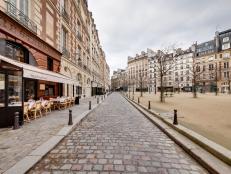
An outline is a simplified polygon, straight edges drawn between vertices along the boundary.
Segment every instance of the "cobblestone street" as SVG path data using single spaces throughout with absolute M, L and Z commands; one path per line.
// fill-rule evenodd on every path
M 120 94 L 113 93 L 92 113 L 70 134 L 35 166 L 29 173 L 79 173 L 84 174 L 89 173 L 93 174 L 102 173 L 147 173 L 170 174 L 174 173 L 187 174 L 208 173 L 203 168 L 168 137 L 125 100 Z
M 49 139 L 63 128 L 68 122 L 68 109 L 60 111 L 53 111 L 46 116 L 45 115 L 41 118 L 33 120 L 29 123 L 25 123 L 20 129 L 14 130 L 10 128 L 1 129 L 0 134 L 0 173 L 5 171 L 34 150 Z M 96 105 L 96 98 L 88 98 L 86 99 L 81 99 L 80 104 L 75 106 L 71 108 L 73 112 L 73 119 L 79 117 L 80 115 L 88 110 L 88 101 L 91 100 L 93 105 Z

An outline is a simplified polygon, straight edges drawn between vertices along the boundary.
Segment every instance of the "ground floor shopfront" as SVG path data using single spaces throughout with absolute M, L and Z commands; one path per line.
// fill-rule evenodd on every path
M 74 86 L 78 86 L 77 82 L 74 83 L 71 79 L 58 73 L 51 72 L 46 70 L 42 69 L 23 63 L 7 58 L 3 56 L 0 56 L 0 127 L 7 127 L 13 125 L 14 117 L 15 112 L 19 112 L 19 119 L 21 126 L 23 123 L 23 110 L 24 102 L 27 102 L 29 99 L 38 100 L 42 98 L 47 100 L 51 98 L 55 98 L 59 96 L 63 96 L 63 89 L 65 85 Z

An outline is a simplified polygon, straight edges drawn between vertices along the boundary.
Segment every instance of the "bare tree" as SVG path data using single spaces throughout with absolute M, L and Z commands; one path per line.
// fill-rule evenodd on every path
M 139 70 L 139 73 L 137 81 L 139 86 L 140 93 L 140 97 L 144 96 L 143 95 L 144 83 L 145 85 L 146 79 L 145 71 L 146 70 L 143 69 Z
M 173 54 L 172 52 L 175 50 L 174 47 L 175 46 L 171 46 L 167 48 L 162 50 L 158 50 L 156 56 L 156 60 L 157 76 L 159 77 L 160 87 L 160 102 L 165 102 L 164 93 L 165 91 L 164 78 L 170 70 L 172 70 L 175 65 L 174 63 Z
M 195 59 L 195 55 L 193 58 L 193 60 L 192 67 L 189 67 L 190 74 L 192 75 L 192 87 L 193 97 L 196 98 L 197 98 L 197 86 L 200 80 L 200 76 L 204 73 L 205 73 L 205 71 L 204 66 L 202 69 L 198 63 L 196 63 Z

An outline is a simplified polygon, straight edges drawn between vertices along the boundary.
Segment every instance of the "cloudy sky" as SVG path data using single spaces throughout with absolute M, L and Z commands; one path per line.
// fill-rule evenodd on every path
M 106 55 L 107 61 L 112 71 L 118 68 L 125 68 L 127 63 L 127 56 L 133 56 L 148 48 L 155 49 L 162 48 L 172 44 L 176 44 L 183 48 L 188 48 L 194 41 L 201 42 L 212 39 L 216 30 L 222 31 L 231 28 L 231 0 L 88 0 L 89 8 L 93 13 L 99 34 L 100 40 Z

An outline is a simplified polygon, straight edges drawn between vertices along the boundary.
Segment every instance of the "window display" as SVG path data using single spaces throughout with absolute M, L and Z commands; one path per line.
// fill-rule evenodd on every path
M 8 78 L 8 106 L 22 106 L 22 77 L 21 72 L 18 71 L 17 73 L 17 71 L 12 74 L 14 75 L 9 75 Z

